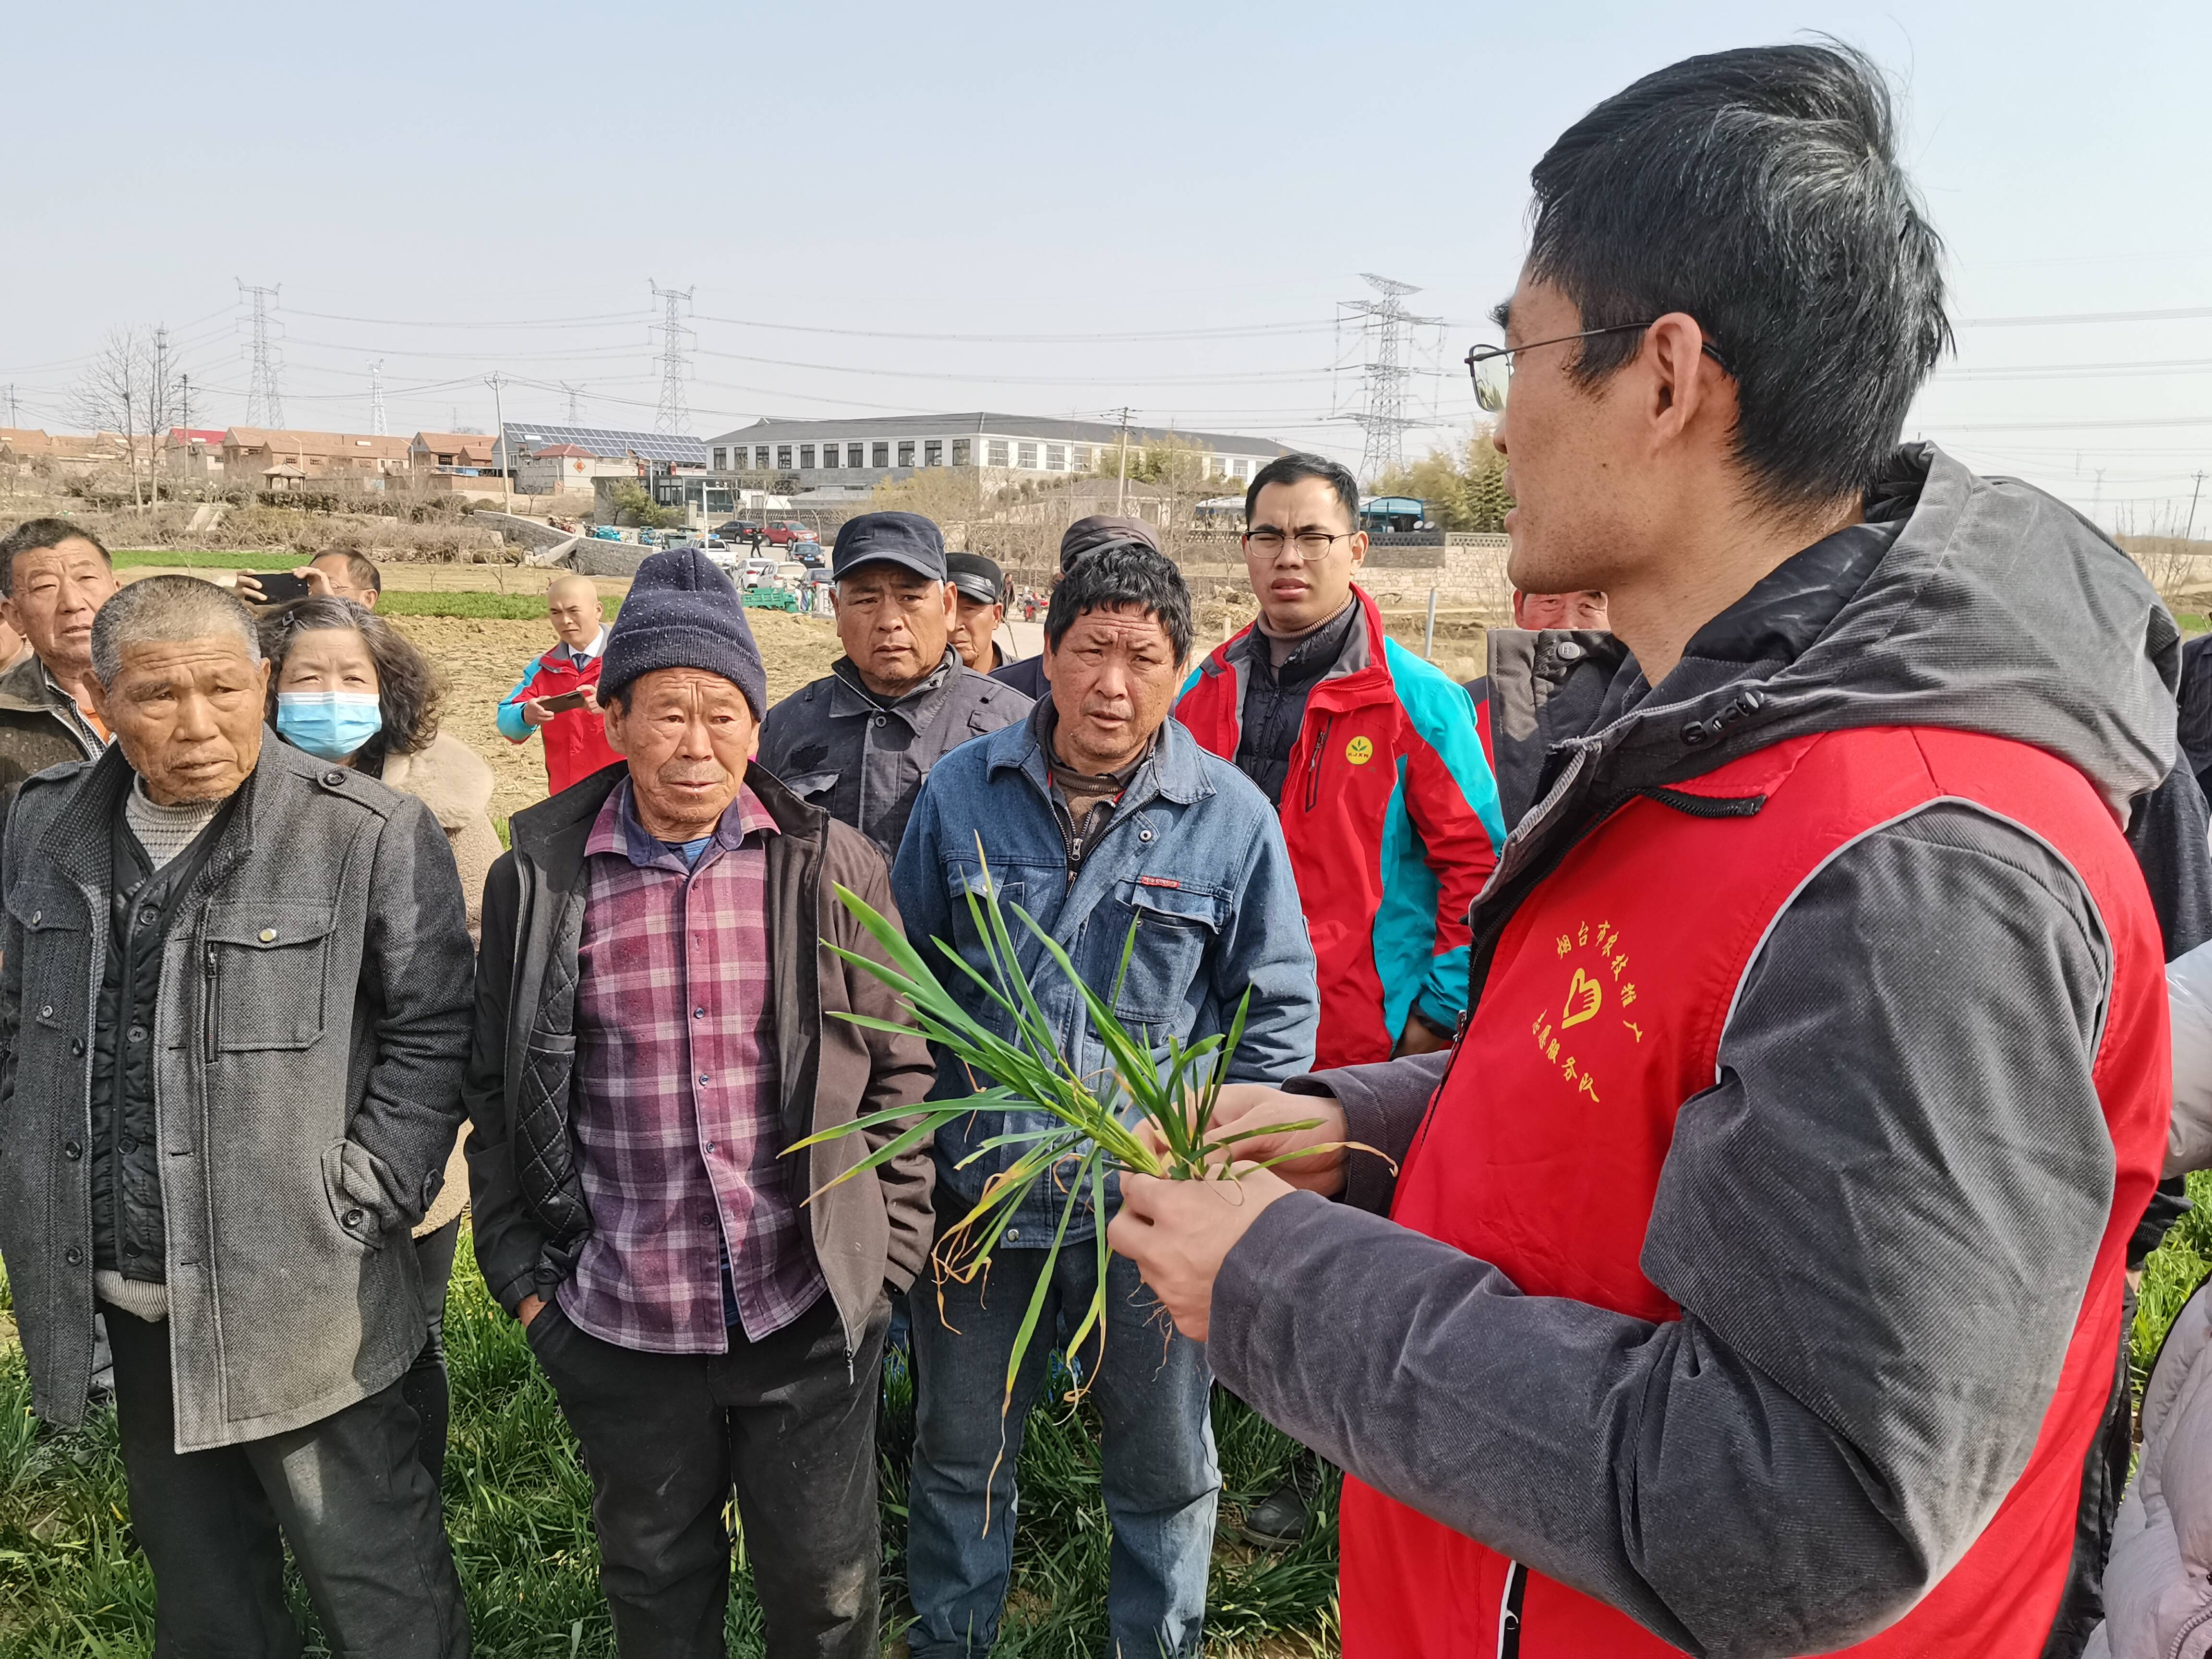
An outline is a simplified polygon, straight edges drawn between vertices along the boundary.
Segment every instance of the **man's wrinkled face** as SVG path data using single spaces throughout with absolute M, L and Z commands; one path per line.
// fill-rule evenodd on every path
M 268 664 L 253 660 L 244 641 L 234 634 L 220 634 L 183 641 L 142 641 L 126 645 L 112 684 L 91 684 L 94 705 L 155 803 L 167 805 L 225 799 L 236 791 L 258 764 L 266 701 Z
M 679 667 L 651 672 L 630 684 L 626 710 L 620 699 L 609 703 L 604 714 L 608 743 L 627 760 L 639 820 L 650 834 L 668 841 L 692 840 L 711 832 L 742 787 L 749 761 L 758 751 L 758 722 L 743 691 L 730 681 L 707 671 Z
M 90 540 L 69 536 L 54 547 L 24 551 L 15 556 L 12 595 L 0 607 L 9 624 L 30 641 L 38 655 L 58 677 L 76 680 L 89 673 L 90 636 L 94 617 L 119 586 L 110 563 Z
M 1180 688 L 1182 666 L 1167 630 L 1157 617 L 1136 606 L 1086 611 L 1079 615 L 1056 647 L 1048 641 L 1042 662 L 1057 715 L 1054 745 L 1067 764 L 1091 775 L 1115 771 L 1135 758 L 1170 715 Z
M 987 672 L 990 669 L 994 635 L 1004 617 L 1004 605 L 981 601 L 956 589 L 957 617 L 950 640 L 969 669 Z
M 1514 613 L 1516 626 L 1528 630 L 1561 629 L 1604 630 L 1608 627 L 1606 594 L 1594 589 L 1559 593 L 1515 593 Z
M 902 694 L 939 667 L 957 620 L 956 592 L 950 583 L 932 580 L 904 567 L 879 561 L 848 571 L 832 589 L 836 618 L 842 645 L 871 691 L 889 696 Z
M 353 575 L 350 557 L 343 554 L 325 554 L 309 562 L 313 567 L 324 574 L 334 597 L 346 599 L 368 609 L 374 609 L 379 595 L 376 589 L 357 581 Z
M 1508 460 L 1504 482 L 1515 503 L 1504 522 L 1512 540 L 1508 574 L 1514 586 L 1530 593 L 1560 593 L 1608 587 L 1620 555 L 1643 541 L 1634 479 L 1643 474 L 1644 432 L 1628 374 L 1620 373 L 1588 387 L 1571 377 L 1583 346 L 1558 339 L 1586 327 L 1577 307 L 1554 286 L 1531 279 L 1525 269 L 1509 303 L 1504 343 L 1559 340 L 1516 356 L 1510 397 L 1492 433 L 1493 444 Z

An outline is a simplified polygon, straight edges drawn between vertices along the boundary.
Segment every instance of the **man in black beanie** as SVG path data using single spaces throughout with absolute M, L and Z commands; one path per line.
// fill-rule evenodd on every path
M 825 675 L 771 709 L 762 732 L 761 761 L 796 793 L 866 834 L 895 857 L 915 798 L 936 760 L 957 745 L 1025 719 L 1034 699 L 967 667 L 951 641 L 958 611 L 941 534 L 934 522 L 908 512 L 859 514 L 840 527 L 831 560 L 837 628 L 845 653 Z
M 754 767 L 766 678 L 737 592 L 702 550 L 686 547 L 645 561 L 611 631 L 600 684 L 609 742 L 625 759 L 513 818 L 513 846 L 489 876 L 466 1098 L 477 1257 L 495 1296 L 519 1320 L 586 1455 L 605 1592 L 623 1656 L 721 1655 L 732 1547 L 722 1515 L 734 1487 L 772 1656 L 872 1657 L 878 1650 L 876 1379 L 893 1293 L 910 1285 L 930 1247 L 933 1160 L 927 1139 L 866 1178 L 838 1180 L 896 1130 L 831 1140 L 794 1158 L 782 1150 L 811 1133 L 921 1100 L 934 1073 L 921 1038 L 823 1017 L 830 1008 L 896 1022 L 901 1015 L 882 982 L 817 946 L 817 937 L 881 959 L 879 949 L 830 893 L 839 883 L 895 916 L 884 860 L 863 837 Z

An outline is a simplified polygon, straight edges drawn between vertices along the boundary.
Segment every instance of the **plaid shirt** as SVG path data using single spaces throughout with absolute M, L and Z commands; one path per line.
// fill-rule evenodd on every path
M 602 807 L 586 847 L 589 886 L 581 939 L 573 1122 L 593 1231 L 559 1294 L 564 1311 L 581 1328 L 621 1347 L 652 1352 L 726 1352 L 732 1322 L 755 1341 L 793 1322 L 825 1289 L 792 1188 L 805 1161 L 783 1164 L 765 908 L 766 839 L 777 827 L 750 789 L 741 790 L 694 866 L 641 828 L 624 780 Z M 738 1320 L 725 1318 L 725 1261 Z

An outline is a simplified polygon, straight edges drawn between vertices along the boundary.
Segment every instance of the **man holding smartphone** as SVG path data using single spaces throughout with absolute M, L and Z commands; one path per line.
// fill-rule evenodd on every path
M 596 694 L 607 636 L 601 597 L 590 578 L 569 574 L 555 578 L 547 592 L 548 616 L 556 637 L 554 647 L 534 662 L 500 704 L 495 722 L 501 734 L 514 744 L 526 743 L 533 729 L 543 732 L 550 793 L 555 794 L 621 758 L 605 740 L 602 710 Z
M 308 562 L 282 573 L 241 573 L 234 582 L 239 597 L 252 605 L 276 605 L 313 596 L 343 599 L 373 611 L 380 597 L 380 571 L 373 560 L 358 552 L 334 551 L 319 554 Z

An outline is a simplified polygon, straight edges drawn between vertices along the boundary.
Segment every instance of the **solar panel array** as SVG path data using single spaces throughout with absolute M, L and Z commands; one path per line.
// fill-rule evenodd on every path
M 708 461 L 708 446 L 700 439 L 662 434 L 579 426 L 526 422 L 506 422 L 506 440 L 517 457 L 555 446 L 574 445 L 600 457 L 617 458 L 630 453 L 643 459 L 704 466 Z

